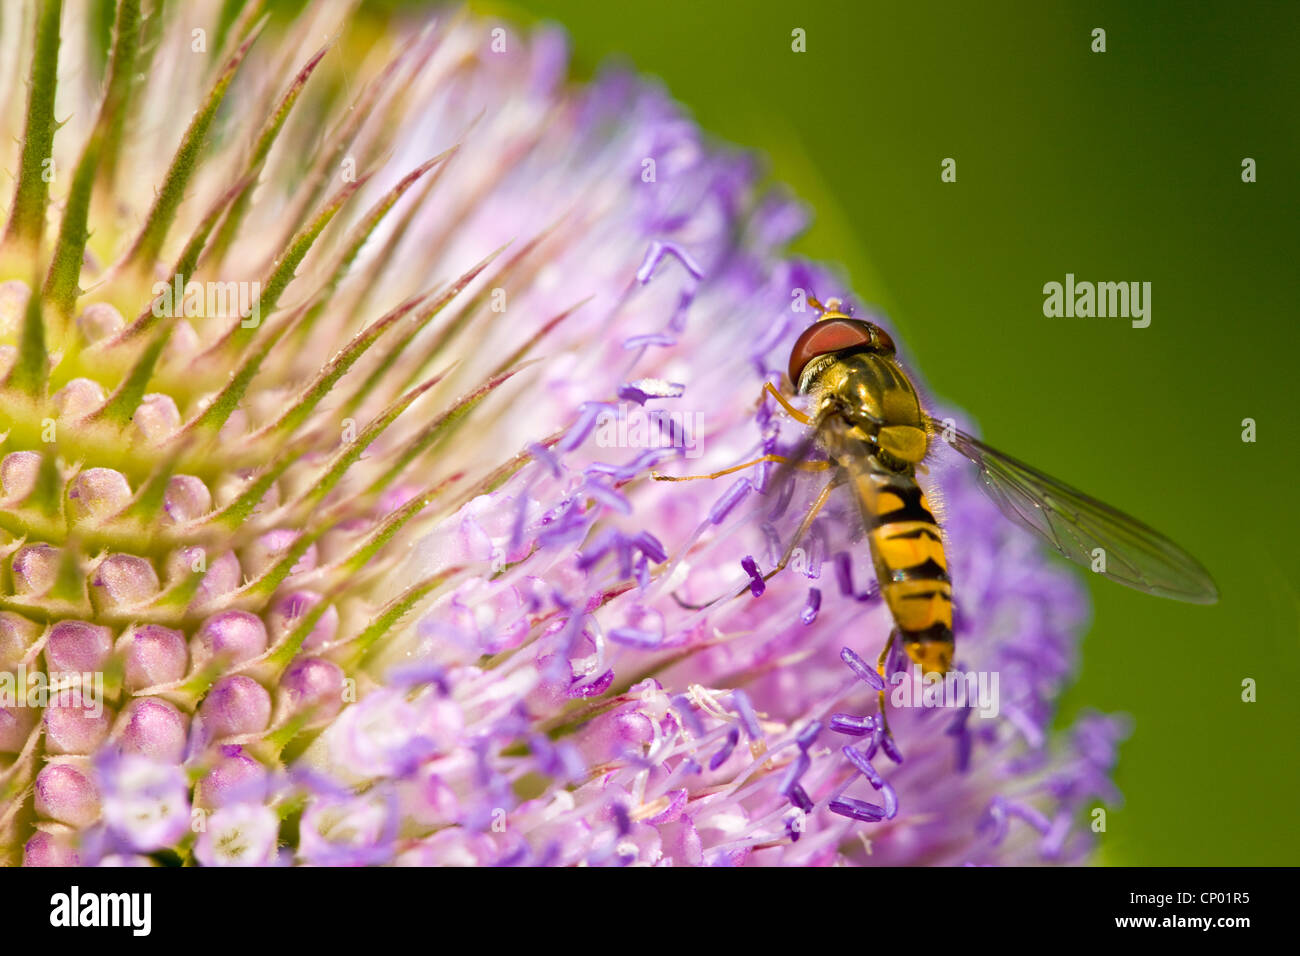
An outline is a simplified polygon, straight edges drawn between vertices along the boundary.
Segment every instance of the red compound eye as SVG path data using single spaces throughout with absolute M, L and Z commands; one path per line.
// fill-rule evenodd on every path
M 893 344 L 884 334 L 865 321 L 847 318 L 835 318 L 817 322 L 805 329 L 797 339 L 792 349 L 788 370 L 792 384 L 798 389 L 800 376 L 807 365 L 815 358 L 848 349 L 874 345 L 881 340 L 892 350 Z M 873 332 L 880 337 L 873 337 Z

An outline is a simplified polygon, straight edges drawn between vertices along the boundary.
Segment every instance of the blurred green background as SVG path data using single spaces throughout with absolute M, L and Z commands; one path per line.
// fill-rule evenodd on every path
M 1095 615 L 1084 642 L 1079 679 L 1064 700 L 1061 725 L 1087 707 L 1132 714 L 1135 731 L 1123 749 L 1117 777 L 1127 802 L 1110 813 L 1100 859 L 1128 865 L 1297 864 L 1300 838 L 1292 813 L 1300 780 L 1300 663 L 1296 489 L 1298 135 L 1300 3 L 975 3 L 753 2 L 730 4 L 668 0 L 634 5 L 603 0 L 522 0 L 471 4 L 478 12 L 563 23 L 572 38 L 575 77 L 587 77 L 612 55 L 660 78 L 712 135 L 765 152 L 773 179 L 787 183 L 814 208 L 817 221 L 797 251 L 842 265 L 860 296 L 891 315 L 931 391 L 971 412 L 991 442 L 1142 518 L 1196 553 L 1213 572 L 1223 597 L 1211 608 L 1162 601 L 1092 578 Z M 1044 318 L 1042 286 L 1069 273 L 1082 280 L 1152 282 L 1152 324 L 1135 330 L 1125 320 Z M 1257 160 L 1257 183 L 1240 179 L 1245 156 Z M 956 183 L 939 179 L 944 157 L 956 159 Z M 1095 27 L 1106 29 L 1107 52 L 1090 51 Z M 791 51 L 794 28 L 806 30 L 807 53 Z M 1242 442 L 1244 418 L 1257 421 L 1257 442 Z M 1257 682 L 1257 702 L 1241 701 L 1246 677 Z

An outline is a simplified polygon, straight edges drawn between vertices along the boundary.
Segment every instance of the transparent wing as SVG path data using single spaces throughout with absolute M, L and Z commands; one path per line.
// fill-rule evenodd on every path
M 1131 517 L 1076 490 L 942 422 L 931 420 L 936 438 L 941 437 L 979 467 L 986 491 L 1007 517 L 1041 536 L 1065 558 L 1091 569 L 1096 562 L 1094 552 L 1100 548 L 1104 555 L 1104 576 L 1125 585 L 1155 595 L 1193 603 L 1215 603 L 1218 598 L 1217 588 L 1207 571 L 1197 560 L 1159 533 Z
M 819 440 L 826 434 L 826 430 L 835 427 L 833 416 L 824 415 L 814 421 L 784 455 L 788 461 L 775 467 L 770 473 L 764 487 L 764 494 L 771 502 L 769 518 L 778 518 L 790 504 L 797 475 L 812 462 L 825 457 L 822 453 Z

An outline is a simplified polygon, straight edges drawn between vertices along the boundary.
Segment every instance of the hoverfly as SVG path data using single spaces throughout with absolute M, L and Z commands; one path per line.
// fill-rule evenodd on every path
M 978 467 L 985 488 L 1005 516 L 1034 532 L 1068 560 L 1093 568 L 1096 548 L 1105 555 L 1103 576 L 1150 594 L 1195 603 L 1214 603 L 1219 595 L 1207 571 L 1192 556 L 1146 525 L 926 414 L 913 384 L 895 358 L 895 343 L 882 328 L 841 311 L 840 301 L 808 299 L 820 317 L 799 335 L 791 351 L 788 374 L 797 393 L 811 396 L 812 414 L 800 412 L 769 382 L 764 387 L 791 416 L 811 429 L 792 456 L 769 455 L 701 478 L 715 478 L 765 461 L 780 462 L 784 470 L 829 470 L 834 474 L 803 519 L 783 558 L 764 580 L 781 571 L 836 486 L 850 488 L 866 532 L 879 588 L 895 624 L 877 665 L 880 676 L 896 639 L 924 674 L 948 672 L 954 653 L 952 589 L 941 530 L 916 476 L 936 440 L 945 440 Z M 806 458 L 816 446 L 825 451 L 825 461 Z

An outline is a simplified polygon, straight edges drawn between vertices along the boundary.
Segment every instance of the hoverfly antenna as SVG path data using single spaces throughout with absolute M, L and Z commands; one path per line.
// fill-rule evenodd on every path
M 838 298 L 829 298 L 823 303 L 810 293 L 806 300 L 817 312 L 819 321 L 829 317 L 851 315 L 851 310 L 845 310 L 843 301 Z

